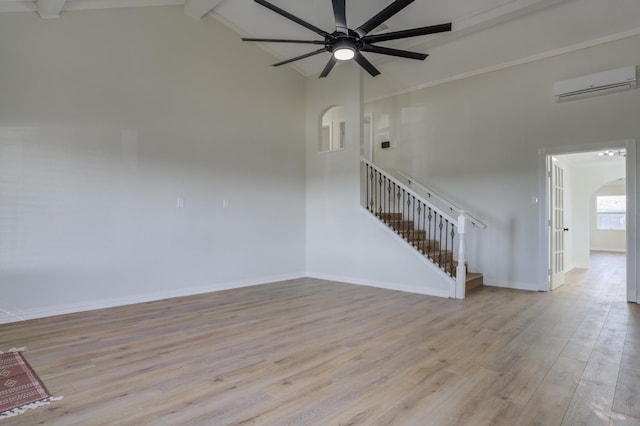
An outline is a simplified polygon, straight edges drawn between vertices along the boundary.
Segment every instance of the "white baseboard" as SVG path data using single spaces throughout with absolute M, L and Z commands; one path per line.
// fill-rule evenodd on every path
M 24 320 L 24 319 L 2 308 L 0 308 L 0 324 L 4 324 L 9 323 L 16 322 Z
M 380 281 L 370 280 L 364 280 L 357 278 L 332 275 L 323 273 L 309 272 L 306 276 L 313 278 L 350 284 L 381 288 L 385 289 L 438 297 L 449 298 L 449 289 L 444 290 L 433 288 L 418 287 Z
M 592 252 L 603 252 L 608 253 L 606 252 L 613 253 L 626 253 L 626 249 L 606 248 L 593 248 L 593 247 L 589 250 Z
M 296 273 L 270 276 L 253 279 L 235 281 L 203 287 L 197 287 L 163 291 L 141 295 L 136 295 L 119 298 L 104 299 L 68 304 L 21 310 L 15 308 L 12 312 L 8 310 L 0 309 L 0 324 L 67 314 L 127 305 L 141 303 L 214 292 L 225 290 L 265 284 L 306 277 L 305 273 Z
M 572 269 L 590 269 L 590 265 L 588 264 L 584 264 L 578 263 L 580 264 L 576 264 L 572 265 Z

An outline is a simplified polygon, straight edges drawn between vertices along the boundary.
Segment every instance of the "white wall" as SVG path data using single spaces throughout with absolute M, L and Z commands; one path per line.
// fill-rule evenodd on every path
M 622 252 L 626 252 L 626 232 L 622 230 L 601 230 L 597 228 L 596 196 L 605 196 L 626 195 L 626 186 L 624 181 L 617 180 L 599 188 L 591 198 L 589 206 L 590 216 L 590 225 L 591 233 L 590 246 L 591 250 Z
M 307 86 L 307 212 L 306 244 L 307 270 L 310 276 L 449 297 L 449 283 L 419 254 L 360 206 L 360 144 L 362 129 L 361 71 L 354 63 L 345 63 L 336 67 L 327 79 L 309 79 Z M 346 130 L 345 150 L 319 153 L 317 149 L 321 114 L 331 105 L 341 105 L 345 106 Z
M 640 36 L 626 39 L 491 73 L 376 101 L 366 105 L 365 112 L 374 112 L 376 133 L 387 132 L 395 149 L 381 151 L 376 145 L 375 160 L 383 167 L 404 170 L 478 215 L 489 226 L 482 237 L 480 255 L 487 283 L 500 286 L 536 290 L 540 289 L 539 270 L 542 261 L 539 252 L 539 206 L 534 203 L 535 198 L 542 200 L 544 195 L 538 192 L 538 152 L 541 148 L 590 144 L 604 141 L 640 138 L 640 123 L 637 113 L 640 109 L 640 90 L 636 90 L 557 105 L 553 98 L 553 85 L 555 81 L 628 65 L 640 64 Z M 387 117 L 387 123 L 379 124 L 381 117 Z
M 305 265 L 304 79 L 291 69 L 269 67 L 272 58 L 210 18 L 198 22 L 184 15 L 182 7 L 159 7 L 65 13 L 60 19 L 42 20 L 34 13 L 0 14 L 0 294 L 0 319 L 23 318 L 211 290 L 304 275 Z M 223 200 L 229 200 L 229 209 L 222 209 Z

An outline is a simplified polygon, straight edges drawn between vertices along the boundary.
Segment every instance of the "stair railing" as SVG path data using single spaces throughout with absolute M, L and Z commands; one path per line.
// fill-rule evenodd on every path
M 463 210 L 443 196 L 418 181 L 410 175 L 402 171 L 397 170 L 392 173 L 392 175 L 422 196 L 433 202 L 436 205 L 445 210 L 447 210 L 453 215 Z M 487 225 L 475 217 L 466 210 L 466 216 L 469 223 L 473 226 L 477 226 L 482 229 L 486 229 Z
M 361 159 L 361 204 L 371 213 L 402 237 L 436 266 L 452 280 L 450 297 L 461 299 L 465 297 L 466 266 L 465 229 L 468 218 L 464 210 L 444 209 L 437 206 L 426 197 L 421 195 L 395 177 L 381 169 L 366 159 Z

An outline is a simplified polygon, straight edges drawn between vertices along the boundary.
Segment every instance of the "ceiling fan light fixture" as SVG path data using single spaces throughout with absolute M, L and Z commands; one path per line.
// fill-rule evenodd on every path
M 343 61 L 349 60 L 354 58 L 355 54 L 355 52 L 353 48 L 349 47 L 339 47 L 334 50 L 333 54 L 336 59 Z

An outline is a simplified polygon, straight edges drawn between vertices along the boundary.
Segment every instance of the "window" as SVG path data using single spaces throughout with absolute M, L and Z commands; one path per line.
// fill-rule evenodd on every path
M 626 196 L 622 195 L 623 196 L 597 196 L 596 199 L 597 227 L 598 230 L 625 230 L 626 228 L 625 222 L 626 216 Z

